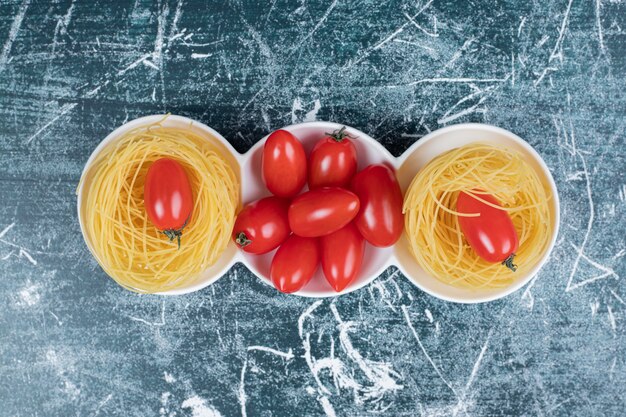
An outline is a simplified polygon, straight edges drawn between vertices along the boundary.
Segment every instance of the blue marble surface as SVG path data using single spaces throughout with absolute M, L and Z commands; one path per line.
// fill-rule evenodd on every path
M 460 0 L 291 2 L 113 1 L 0 1 L 0 416 L 355 416 L 380 414 L 397 416 L 502 415 L 624 415 L 626 411 L 626 317 L 625 259 L 626 2 L 617 0 L 481 1 Z M 479 305 L 449 304 L 424 294 L 392 268 L 367 287 L 341 298 L 316 300 L 278 294 L 239 264 L 212 286 L 191 295 L 168 297 L 137 295 L 115 285 L 96 264 L 82 241 L 76 217 L 74 192 L 84 163 L 99 141 L 126 120 L 163 111 L 188 116 L 214 127 L 243 152 L 272 129 L 303 120 L 329 120 L 354 126 L 376 138 L 397 155 L 429 131 L 458 122 L 479 121 L 507 128 L 529 141 L 545 159 L 557 182 L 561 199 L 562 229 L 549 262 L 528 286 L 500 301 Z

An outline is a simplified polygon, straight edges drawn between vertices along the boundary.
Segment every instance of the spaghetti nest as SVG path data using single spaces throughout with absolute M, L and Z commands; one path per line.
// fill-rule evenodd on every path
M 152 293 L 176 289 L 190 284 L 206 269 L 215 263 L 228 245 L 239 202 L 239 187 L 238 178 L 219 150 L 204 138 L 187 129 L 169 128 L 157 123 L 133 130 L 102 151 L 93 164 L 91 181 L 86 187 L 87 194 L 84 212 L 86 232 L 98 263 L 114 280 L 124 287 L 137 292 Z M 183 243 L 179 250 L 176 242 L 170 242 L 148 219 L 144 205 L 144 183 L 148 169 L 153 162 L 164 157 L 175 159 L 183 166 L 190 182 L 194 199 L 192 213 L 184 230 Z
M 522 275 L 534 267 L 547 250 L 552 232 L 552 222 L 549 201 L 551 197 L 550 191 L 543 185 L 534 169 L 517 152 L 476 143 L 452 150 L 436 158 L 419 171 L 411 183 L 404 199 L 405 228 L 411 252 L 421 267 L 429 274 L 448 284 L 466 288 L 497 288 L 511 285 L 517 276 Z M 519 239 L 519 247 L 515 258 L 519 268 L 516 273 L 498 263 L 494 264 L 481 259 L 471 248 L 462 234 L 458 219 L 462 214 L 455 211 L 459 191 L 474 194 L 478 189 L 492 195 L 501 203 L 502 207 L 494 206 L 507 211 L 511 217 Z

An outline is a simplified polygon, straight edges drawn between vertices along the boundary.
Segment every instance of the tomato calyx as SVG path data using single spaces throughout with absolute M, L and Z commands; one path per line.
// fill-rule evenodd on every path
M 350 138 L 354 139 L 353 137 L 346 132 L 345 131 L 346 127 L 344 126 L 340 129 L 336 130 L 331 133 L 326 132 L 325 134 L 329 137 L 333 139 L 337 142 L 341 142 L 346 138 Z
M 513 263 L 514 257 L 515 257 L 515 253 L 513 253 L 503 261 L 502 260 L 502 265 L 503 265 L 510 269 L 511 271 L 516 272 L 516 271 L 518 267 L 517 265 Z
M 183 229 L 184 229 L 188 222 L 189 218 L 187 218 L 182 226 L 178 229 L 166 229 L 160 232 L 164 234 L 164 235 L 168 237 L 169 241 L 171 242 L 175 239 L 177 239 L 178 247 L 179 250 L 181 246 L 181 238 Z
M 243 248 L 251 244 L 252 240 L 248 238 L 245 232 L 240 232 L 236 234 L 236 236 L 235 243 L 241 248 Z

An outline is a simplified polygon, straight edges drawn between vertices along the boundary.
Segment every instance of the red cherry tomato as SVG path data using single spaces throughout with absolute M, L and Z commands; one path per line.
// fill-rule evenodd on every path
M 287 239 L 290 233 L 287 212 L 288 214 L 289 201 L 276 197 L 267 197 L 246 205 L 237 218 L 233 229 L 232 238 L 239 248 L 246 252 L 256 254 L 261 254 L 266 253 L 276 248 Z
M 292 293 L 297 291 L 304 287 L 310 280 L 317 269 L 319 264 L 320 254 L 319 246 L 317 240 L 313 238 L 308 238 L 292 235 L 282 244 L 274 256 L 271 264 L 270 275 L 272 281 L 275 287 L 280 291 L 286 293 Z
M 162 158 L 152 163 L 147 172 L 144 187 L 144 204 L 149 220 L 172 241 L 177 237 L 179 248 L 182 231 L 191 215 L 193 204 L 191 185 L 183 167 L 177 161 L 167 158 Z
M 365 241 L 352 221 L 351 223 L 335 232 L 320 238 L 321 254 L 321 261 L 324 274 L 327 280 L 336 292 L 340 292 L 346 288 L 357 276 L 361 267 L 365 246 Z
M 501 262 L 515 272 L 517 267 L 512 262 L 519 245 L 518 237 L 510 216 L 505 210 L 498 209 L 482 202 L 465 192 L 460 192 L 457 201 L 457 212 L 467 214 L 477 213 L 481 216 L 474 217 L 458 216 L 459 224 L 464 235 L 473 250 L 482 258 L 488 262 L 496 263 Z M 496 198 L 489 194 L 474 192 L 476 196 L 492 204 L 500 206 Z
M 381 247 L 391 246 L 399 239 L 403 230 L 403 216 L 402 211 L 403 199 L 401 190 L 393 170 L 384 165 L 370 165 L 356 175 L 352 180 L 351 188 L 357 195 L 361 202 L 361 208 L 355 220 L 356 226 L 365 239 L 374 246 Z
M 320 237 L 334 232 L 345 226 L 355 217 L 359 210 L 359 199 L 355 194 L 347 190 L 339 188 L 321 188 L 301 194 L 293 200 L 289 208 L 288 215 L 290 228 L 295 234 L 306 237 Z
M 284 130 L 277 130 L 268 137 L 264 146 L 262 161 L 262 171 L 263 179 L 269 191 L 275 195 L 281 197 L 292 197 L 298 193 L 306 183 L 307 169 L 307 162 L 305 152 L 301 144 L 294 135 Z
M 317 142 L 310 155 L 309 162 L 309 169 L 308 182 L 310 190 L 322 187 L 346 187 L 356 172 L 357 166 L 357 159 L 356 148 L 345 132 L 345 126 Z

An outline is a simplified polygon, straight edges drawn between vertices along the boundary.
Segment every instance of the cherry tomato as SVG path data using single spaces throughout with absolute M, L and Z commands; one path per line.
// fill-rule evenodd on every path
M 274 256 L 271 264 L 270 275 L 272 281 L 275 287 L 280 291 L 286 293 L 292 293 L 297 291 L 304 287 L 310 280 L 319 266 L 320 253 L 319 246 L 317 239 L 301 237 L 296 235 L 292 235 L 282 244 Z
M 357 166 L 357 159 L 356 148 L 345 132 L 345 126 L 317 142 L 310 155 L 309 162 L 309 169 L 308 182 L 310 190 L 322 187 L 346 187 L 356 172 Z
M 510 216 L 506 211 L 493 207 L 478 200 L 471 195 L 460 191 L 457 201 L 457 212 L 467 214 L 477 213 L 481 215 L 476 217 L 458 216 L 459 224 L 464 235 L 473 250 L 482 258 L 488 262 L 495 263 L 500 262 L 512 270 L 516 270 L 517 266 L 512 262 L 519 245 L 518 237 Z M 501 206 L 495 197 L 489 194 L 478 192 L 472 192 L 478 197 L 492 204 Z
M 261 254 L 266 253 L 276 248 L 288 238 L 290 231 L 287 214 L 289 205 L 289 201 L 276 197 L 267 197 L 246 205 L 237 218 L 233 230 L 232 238 L 239 248 L 246 252 L 256 254 Z
M 361 267 L 365 246 L 365 241 L 353 222 L 335 232 L 320 238 L 322 269 L 327 280 L 336 292 L 340 292 L 346 288 L 357 276 Z
M 152 163 L 147 172 L 144 187 L 144 204 L 149 220 L 171 240 L 177 238 L 179 248 L 182 231 L 191 215 L 193 204 L 191 185 L 184 169 L 177 161 L 167 158 L 161 158 Z
M 378 247 L 385 247 L 393 245 L 401 236 L 403 229 L 403 218 L 402 211 L 403 199 L 401 190 L 393 170 L 384 165 L 370 165 L 356 175 L 352 180 L 351 188 L 357 195 L 361 202 L 361 208 L 355 220 L 356 226 L 365 239 L 371 244 Z
M 263 179 L 269 191 L 275 195 L 281 197 L 292 197 L 296 195 L 306 183 L 307 169 L 307 163 L 305 151 L 301 144 L 294 135 L 287 131 L 283 130 L 277 130 L 268 137 L 264 146 L 262 161 L 262 171 Z
M 322 188 L 306 192 L 293 199 L 288 212 L 289 224 L 291 229 L 295 234 L 306 237 L 320 237 L 335 232 L 349 223 L 357 214 L 360 206 L 358 197 L 353 193 L 347 190 L 339 188 Z

